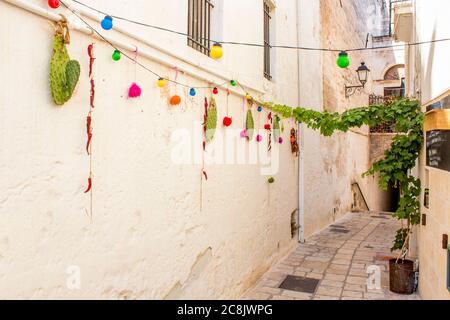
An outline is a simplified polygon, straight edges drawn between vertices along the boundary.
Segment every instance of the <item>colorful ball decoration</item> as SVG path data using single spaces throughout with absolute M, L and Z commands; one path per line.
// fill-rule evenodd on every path
M 220 43 L 216 42 L 217 43 L 214 43 L 211 49 L 210 56 L 214 59 L 219 59 L 223 56 L 223 52 L 222 45 Z
M 267 130 L 271 130 L 271 125 L 269 124 L 265 124 L 264 129 Z
M 253 99 L 251 95 L 248 93 L 247 93 L 245 97 L 247 99 L 245 100 L 251 101 Z
M 246 129 L 245 129 L 241 131 L 240 136 L 242 138 L 247 138 L 248 137 L 248 133 Z
M 181 102 L 181 97 L 179 95 L 175 95 L 171 97 L 169 101 L 170 105 L 175 106 L 179 105 Z
M 263 110 L 262 106 L 258 106 L 257 110 L 258 112 L 262 112 Z
M 224 117 L 223 121 L 223 125 L 226 127 L 227 127 L 231 126 L 232 122 L 232 118 L 230 117 Z
M 193 97 L 196 96 L 196 90 L 193 88 L 191 88 L 189 92 L 189 95 Z
M 163 88 L 165 85 L 166 84 L 164 79 L 163 78 L 159 78 L 157 82 L 157 86 L 160 88 Z
M 218 88 L 216 86 L 213 90 L 213 94 L 217 95 L 219 92 Z
M 282 137 L 279 137 L 278 142 L 279 144 L 283 144 L 284 141 Z
M 347 68 L 350 64 L 350 60 L 347 52 L 343 51 L 341 51 L 337 60 L 337 65 L 341 68 Z
M 137 98 L 141 96 L 142 92 L 141 88 L 135 83 L 134 83 L 130 86 L 128 94 L 129 98 Z
M 238 83 L 234 80 L 231 80 L 230 82 L 231 86 L 235 87 L 237 84 Z
M 258 134 L 256 138 L 257 143 L 258 142 L 262 142 L 263 138 L 262 135 Z
M 273 184 L 275 181 L 276 180 L 272 177 L 271 176 L 268 180 L 269 185 L 270 184 Z
M 50 8 L 51 7 L 53 9 L 57 9 L 60 5 L 60 1 L 58 0 L 48 0 L 48 4 Z
M 103 20 L 101 22 L 101 27 L 105 30 L 111 30 L 113 27 L 113 18 L 110 16 L 105 16 Z
M 112 59 L 115 61 L 119 61 L 121 58 L 121 52 L 119 50 L 115 50 L 112 55 Z

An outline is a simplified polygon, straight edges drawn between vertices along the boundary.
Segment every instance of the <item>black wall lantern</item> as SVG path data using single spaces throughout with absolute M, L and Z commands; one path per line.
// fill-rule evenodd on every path
M 368 77 L 370 70 L 365 64 L 365 62 L 361 62 L 361 64 L 356 71 L 358 75 L 359 83 L 360 81 L 361 85 L 349 86 L 345 85 L 345 95 L 347 99 L 351 96 L 356 93 L 356 91 L 360 90 L 364 88 L 368 80 Z

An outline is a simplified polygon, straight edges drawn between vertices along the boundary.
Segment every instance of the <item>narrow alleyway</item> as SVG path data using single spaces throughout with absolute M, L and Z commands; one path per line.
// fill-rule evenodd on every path
M 390 214 L 382 213 L 363 212 L 359 213 L 350 213 L 326 229 L 310 237 L 305 244 L 300 244 L 290 255 L 275 266 L 264 275 L 255 286 L 244 295 L 244 299 L 270 300 L 354 300 L 419 299 L 418 295 L 407 296 L 394 294 L 389 291 L 388 258 L 392 256 L 390 249 L 395 232 L 399 226 L 399 221 L 393 219 Z M 368 275 L 366 271 L 369 266 L 379 267 L 381 272 L 381 289 L 367 289 L 367 283 Z M 288 286 L 294 286 L 296 291 L 300 287 L 302 292 L 287 290 Z M 285 281 L 287 276 L 295 276 L 301 278 L 292 278 Z M 313 279 L 306 282 L 302 281 L 304 278 Z

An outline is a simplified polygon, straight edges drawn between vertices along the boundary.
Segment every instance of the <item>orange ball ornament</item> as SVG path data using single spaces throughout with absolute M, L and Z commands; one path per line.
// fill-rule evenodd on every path
M 171 97 L 169 103 L 173 106 L 179 105 L 181 102 L 181 97 L 179 95 L 175 95 Z

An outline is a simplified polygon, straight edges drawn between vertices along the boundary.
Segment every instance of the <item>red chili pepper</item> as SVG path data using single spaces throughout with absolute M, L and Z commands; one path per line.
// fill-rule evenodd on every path
M 90 151 L 89 150 L 92 138 L 92 132 L 91 123 L 92 119 L 90 113 L 87 118 L 87 134 L 88 138 L 86 148 L 87 154 L 90 155 Z
M 88 180 L 88 186 L 85 192 L 83 193 L 87 193 L 91 191 L 92 187 L 92 177 L 89 177 Z
M 90 44 L 88 47 L 88 54 L 90 58 L 89 71 L 89 77 L 91 77 L 93 69 L 93 64 L 95 59 L 93 55 L 93 44 Z
M 95 84 L 94 79 L 91 79 L 91 84 L 90 101 L 90 106 L 93 108 L 95 108 L 94 104 L 95 96 Z

